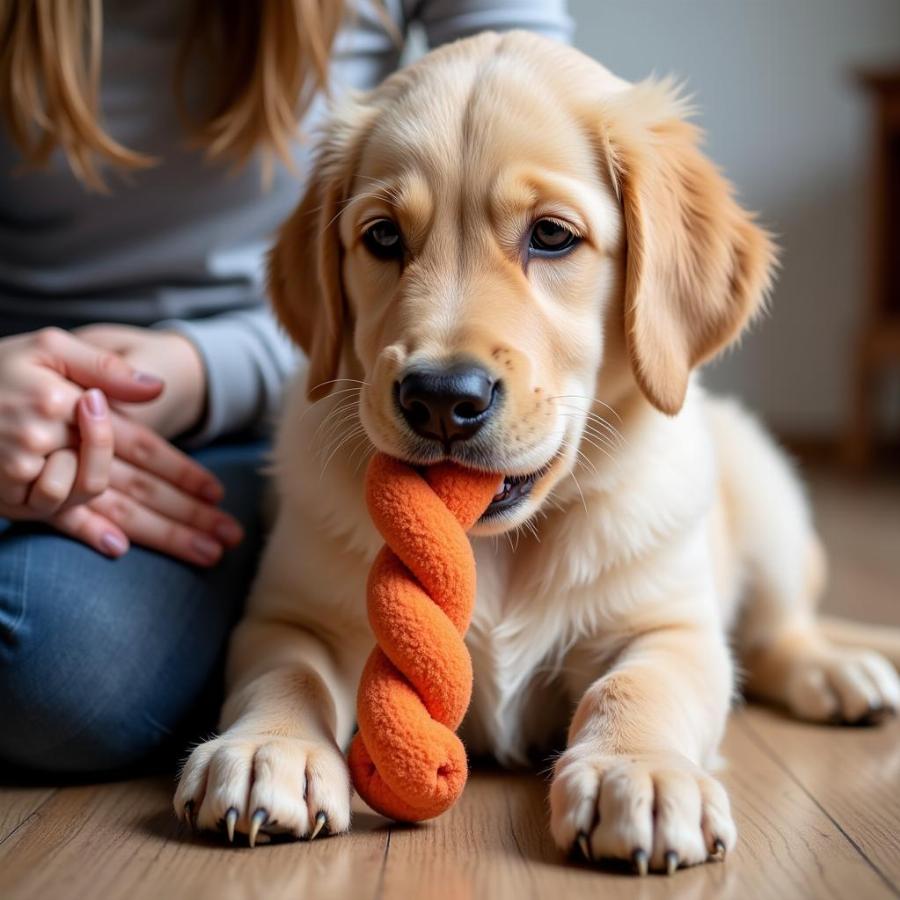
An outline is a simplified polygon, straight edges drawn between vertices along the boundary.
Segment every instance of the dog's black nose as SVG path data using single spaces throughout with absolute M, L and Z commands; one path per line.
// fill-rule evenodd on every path
M 471 438 L 491 416 L 495 410 L 499 384 L 485 369 L 469 363 L 460 363 L 447 368 L 435 369 L 418 369 L 408 372 L 397 385 L 397 402 L 404 417 L 414 431 L 424 437 L 439 440 L 446 443 Z

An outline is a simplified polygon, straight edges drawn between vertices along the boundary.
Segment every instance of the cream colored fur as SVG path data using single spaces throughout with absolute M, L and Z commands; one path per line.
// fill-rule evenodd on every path
M 666 84 L 628 85 L 574 51 L 525 34 L 483 35 L 438 51 L 337 113 L 306 199 L 279 237 L 271 262 L 271 293 L 280 317 L 311 359 L 289 393 L 274 453 L 279 510 L 248 609 L 233 639 L 220 736 L 194 749 L 181 777 L 174 805 L 201 827 L 314 835 L 324 821 L 331 833 L 348 829 L 350 789 L 342 752 L 352 734 L 356 683 L 372 642 L 363 606 L 366 572 L 380 543 L 364 511 L 360 479 L 372 446 L 423 463 L 435 452 L 413 439 L 393 405 L 393 383 L 410 363 L 467 354 L 497 373 L 505 385 L 503 414 L 478 441 L 482 460 L 498 472 L 524 474 L 548 465 L 528 501 L 506 522 L 482 528 L 474 539 L 480 585 L 468 642 L 475 670 L 474 698 L 462 732 L 470 751 L 516 765 L 560 745 L 550 792 L 550 829 L 561 850 L 632 860 L 638 872 L 699 863 L 729 850 L 737 839 L 726 793 L 710 772 L 737 686 L 731 639 L 749 691 L 808 719 L 853 721 L 884 714 L 900 702 L 897 675 L 882 656 L 837 648 L 820 635 L 813 613 L 825 570 L 805 499 L 789 466 L 759 426 L 735 404 L 708 397 L 691 370 L 734 339 L 762 303 L 774 259 L 769 238 L 733 200 L 728 185 L 699 151 L 683 105 Z M 577 228 L 584 242 L 565 259 L 524 261 L 518 249 L 531 221 L 552 214 Z M 364 224 L 380 214 L 398 221 L 409 249 L 405 265 L 375 260 L 359 243 Z

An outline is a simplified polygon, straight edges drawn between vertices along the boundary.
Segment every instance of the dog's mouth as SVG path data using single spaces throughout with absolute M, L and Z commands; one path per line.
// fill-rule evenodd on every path
M 483 523 L 502 517 L 516 509 L 529 497 L 535 485 L 549 469 L 553 463 L 549 463 L 536 471 L 526 475 L 507 475 L 485 511 L 479 521 Z

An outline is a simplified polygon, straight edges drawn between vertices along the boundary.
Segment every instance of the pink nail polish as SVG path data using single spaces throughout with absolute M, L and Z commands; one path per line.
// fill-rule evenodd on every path
M 213 562 L 217 560 L 221 554 L 222 547 L 216 542 L 209 538 L 199 536 L 192 539 L 191 545 L 196 554 L 205 562 Z
M 221 500 L 224 495 L 224 491 L 220 485 L 214 482 L 211 482 L 204 485 L 200 491 L 200 496 L 205 500 L 211 503 L 216 503 Z
M 101 418 L 106 415 L 108 409 L 105 396 L 99 389 L 94 388 L 87 391 L 85 395 L 85 400 L 88 411 L 91 416 L 95 418 Z
M 102 536 L 100 542 L 101 547 L 104 552 L 111 556 L 117 557 L 123 555 L 128 549 L 128 542 L 115 533 L 111 532 L 105 532 Z
M 153 387 L 157 387 L 163 385 L 163 380 L 152 374 L 139 371 L 135 371 L 132 376 L 134 381 L 144 386 Z
M 237 544 L 243 537 L 243 531 L 239 524 L 230 520 L 223 520 L 215 526 L 214 531 L 215 535 L 225 544 Z

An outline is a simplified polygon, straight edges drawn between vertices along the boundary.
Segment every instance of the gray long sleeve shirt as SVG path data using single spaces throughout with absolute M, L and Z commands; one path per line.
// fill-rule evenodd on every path
M 205 363 L 208 384 L 207 413 L 195 441 L 203 444 L 222 434 L 263 425 L 278 406 L 282 385 L 295 366 L 295 351 L 270 314 L 263 291 L 263 257 L 274 230 L 298 202 L 311 155 L 310 140 L 299 138 L 293 148 L 296 173 L 278 163 L 270 186 L 264 185 L 259 158 L 236 170 L 227 162 L 209 162 L 200 150 L 191 147 L 178 116 L 173 88 L 176 56 L 188 4 L 166 0 L 136 3 L 131 0 L 105 0 L 101 108 L 105 127 L 120 143 L 158 158 L 158 165 L 138 172 L 106 172 L 109 193 L 90 192 L 72 174 L 58 151 L 44 170 L 22 170 L 20 156 L 0 127 L 0 336 L 53 324 L 68 327 L 103 321 L 178 329 L 195 343 Z M 421 24 L 431 47 L 487 29 L 528 28 L 565 41 L 571 33 L 564 0 L 387 0 L 383 5 L 403 36 L 413 21 Z M 352 10 L 332 52 L 331 91 L 372 88 L 398 66 L 402 52 L 371 0 L 365 0 Z M 301 124 L 300 134 L 311 135 L 327 110 L 324 98 L 317 96 Z

